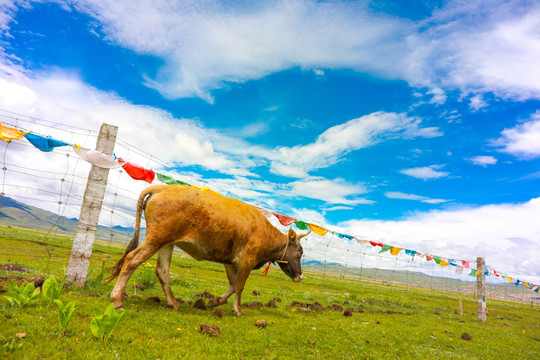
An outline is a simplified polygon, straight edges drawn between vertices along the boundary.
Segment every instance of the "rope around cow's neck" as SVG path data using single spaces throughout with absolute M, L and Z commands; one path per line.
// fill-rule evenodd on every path
M 288 263 L 288 261 L 282 259 L 284 258 L 288 248 L 289 243 L 289 239 L 287 239 L 286 246 L 282 255 L 280 259 L 278 260 L 269 261 L 267 266 L 263 271 L 264 276 L 267 276 L 270 266 L 273 262 L 284 263 Z

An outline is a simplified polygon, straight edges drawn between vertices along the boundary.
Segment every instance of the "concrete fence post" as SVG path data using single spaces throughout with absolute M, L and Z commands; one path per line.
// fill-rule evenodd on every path
M 78 222 L 76 233 L 74 237 L 70 258 L 66 273 L 67 277 L 67 283 L 74 286 L 83 287 L 87 278 L 98 222 L 103 200 L 108 180 L 109 169 L 107 169 L 92 165 L 89 175 Z M 101 127 L 96 146 L 96 150 L 109 155 L 113 153 L 118 127 L 104 123 Z
M 477 277 L 477 286 L 476 290 L 477 300 L 477 313 L 478 321 L 486 322 L 487 309 L 486 306 L 486 297 L 485 274 L 485 260 L 481 257 L 477 257 L 477 270 L 482 271 Z

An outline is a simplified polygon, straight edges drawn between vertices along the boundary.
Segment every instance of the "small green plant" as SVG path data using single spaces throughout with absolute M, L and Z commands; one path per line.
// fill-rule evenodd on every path
M 4 347 L 7 351 L 11 352 L 18 349 L 22 348 L 23 344 L 21 341 L 16 339 L 17 338 L 12 338 L 12 339 L 4 341 L 4 344 L 1 346 Z
M 91 321 L 90 327 L 92 334 L 103 342 L 107 341 L 111 335 L 112 331 L 118 326 L 125 321 L 125 317 L 126 315 L 124 311 L 116 311 L 112 302 L 105 310 L 103 313 L 99 308 L 94 308 L 95 315 Z
M 56 299 L 54 301 L 58 308 L 58 313 L 61 333 L 65 333 L 65 331 L 70 321 L 75 310 L 75 303 L 76 302 L 72 301 L 64 306 L 62 302 L 60 300 Z
M 99 272 L 96 277 L 97 278 L 88 279 L 88 280 L 85 285 L 86 288 L 92 288 L 99 287 L 102 283 L 105 273 L 105 261 L 103 261 Z M 92 269 L 88 277 L 90 277 L 90 276 L 93 271 L 93 269 Z
M 10 302 L 11 306 L 15 307 L 23 307 L 27 305 L 36 300 L 39 296 L 40 291 L 35 286 L 33 282 L 24 285 L 24 283 L 18 286 L 16 282 L 9 280 L 8 285 L 8 292 L 3 295 Z
M 64 285 L 67 278 L 65 275 L 60 285 L 59 286 L 54 276 L 52 276 L 45 280 L 42 286 L 42 295 L 51 302 L 55 300 L 59 299 L 63 291 Z

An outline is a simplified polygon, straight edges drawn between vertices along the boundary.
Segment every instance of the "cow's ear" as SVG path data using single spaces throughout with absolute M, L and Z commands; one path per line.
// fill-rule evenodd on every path
M 296 241 L 297 237 L 296 232 L 294 230 L 290 229 L 289 228 L 288 235 L 289 241 L 290 243 L 294 243 Z

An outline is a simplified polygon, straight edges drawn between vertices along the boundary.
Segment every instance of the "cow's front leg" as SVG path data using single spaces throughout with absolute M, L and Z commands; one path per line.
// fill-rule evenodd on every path
M 241 294 L 244 288 L 246 281 L 250 274 L 252 267 L 240 266 L 237 273 L 235 288 L 235 297 L 233 307 L 233 311 L 234 315 L 239 316 L 243 316 L 243 313 L 241 309 Z
M 226 303 L 228 299 L 235 291 L 235 287 L 237 274 L 237 268 L 233 265 L 224 265 L 228 279 L 230 285 L 226 292 L 217 298 L 214 298 L 210 300 L 207 306 L 211 308 L 212 307 L 218 306 Z

